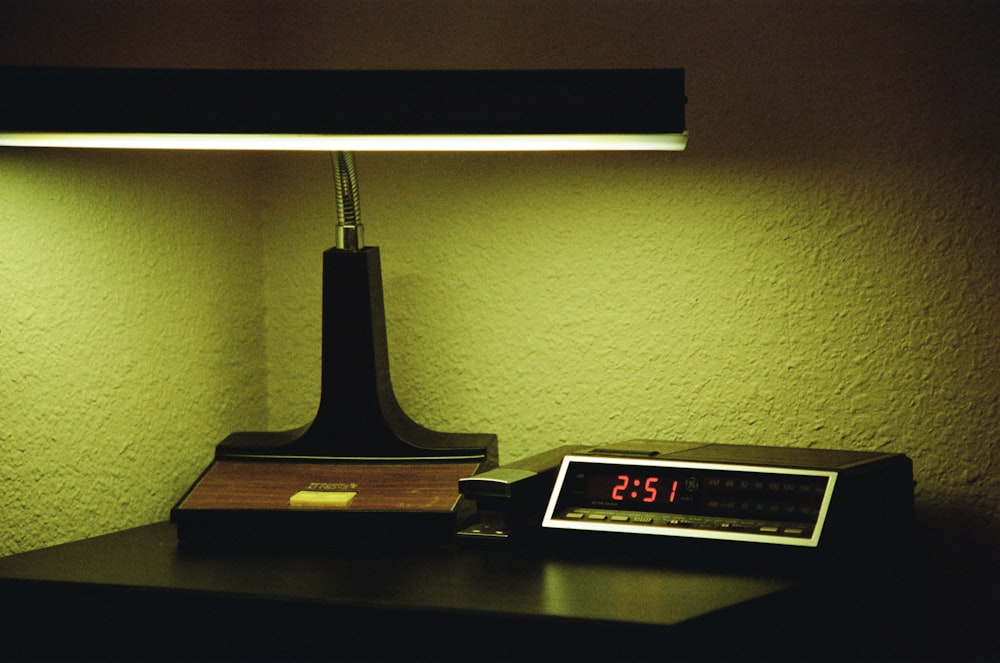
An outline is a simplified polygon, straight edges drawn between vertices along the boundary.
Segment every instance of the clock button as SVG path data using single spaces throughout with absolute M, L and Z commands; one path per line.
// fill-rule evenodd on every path
M 590 520 L 595 520 L 602 521 L 607 519 L 607 516 L 603 514 L 591 513 L 592 514 L 587 514 L 586 518 Z
M 627 516 L 623 515 L 613 515 L 612 517 L 611 515 L 611 520 L 617 522 L 627 522 L 631 519 Z

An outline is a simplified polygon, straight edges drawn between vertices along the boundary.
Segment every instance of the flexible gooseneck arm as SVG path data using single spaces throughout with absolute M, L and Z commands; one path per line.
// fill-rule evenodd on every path
M 335 185 L 338 218 L 337 227 L 337 240 L 336 247 L 341 250 L 356 251 L 364 247 L 363 226 L 360 219 L 360 198 L 354 161 L 352 152 L 333 152 L 331 156 Z

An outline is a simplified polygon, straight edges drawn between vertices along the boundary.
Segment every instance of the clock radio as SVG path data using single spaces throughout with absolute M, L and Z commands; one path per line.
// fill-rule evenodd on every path
M 457 534 L 466 541 L 507 542 L 532 539 L 538 533 L 573 544 L 617 539 L 625 546 L 642 541 L 700 541 L 712 546 L 755 545 L 762 549 L 855 550 L 903 539 L 912 521 L 914 485 L 911 460 L 902 454 L 865 451 L 635 440 L 601 447 L 567 446 L 459 480 L 460 492 L 478 503 L 479 517 Z
M 666 537 L 827 549 L 853 547 L 897 538 L 907 530 L 913 514 L 912 462 L 902 454 L 860 451 L 730 445 L 726 444 L 695 445 L 638 441 L 563 456 L 541 521 L 542 528 L 584 534 L 629 535 L 641 537 Z

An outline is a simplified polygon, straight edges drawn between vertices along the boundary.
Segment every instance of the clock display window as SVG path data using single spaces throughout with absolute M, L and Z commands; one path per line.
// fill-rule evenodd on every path
M 827 477 L 758 472 L 745 472 L 711 469 L 593 463 L 572 463 L 568 469 L 560 506 L 564 508 L 594 508 L 633 512 L 653 512 L 685 515 L 742 517 L 808 523 L 816 521 L 828 482 Z

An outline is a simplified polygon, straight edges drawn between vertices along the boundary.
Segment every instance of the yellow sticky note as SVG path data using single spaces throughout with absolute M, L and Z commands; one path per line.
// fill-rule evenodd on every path
M 350 505 L 357 492 L 337 491 L 318 491 L 302 490 L 292 495 L 289 501 L 290 506 L 295 507 L 324 508 L 339 508 L 346 507 Z

